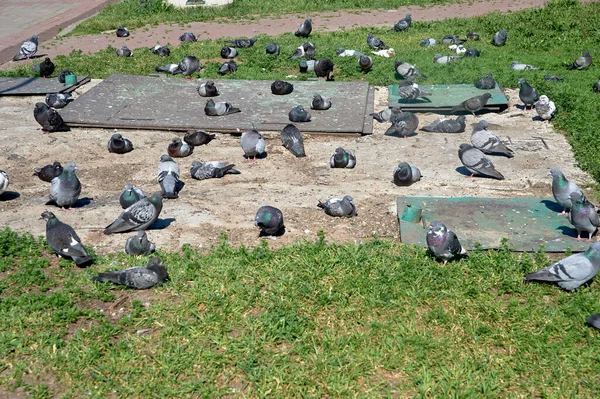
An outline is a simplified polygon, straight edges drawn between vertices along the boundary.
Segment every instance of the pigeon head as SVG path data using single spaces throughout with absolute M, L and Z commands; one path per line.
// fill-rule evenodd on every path
M 432 221 L 430 224 L 428 231 L 434 235 L 437 236 L 441 236 L 447 233 L 447 229 L 444 223 L 437 221 Z
M 211 107 L 209 108 L 214 108 L 215 106 L 215 104 L 213 100 L 212 99 L 208 99 L 210 100 L 207 100 L 206 106 Z
M 348 195 L 347 195 L 343 197 L 343 200 L 349 202 L 353 201 L 353 197 Z
M 160 162 L 174 162 L 172 158 L 168 155 L 164 154 L 160 156 Z
M 519 86 L 520 85 L 527 84 L 527 82 L 524 78 L 520 78 L 518 81 Z
M 553 177 L 553 179 L 556 178 L 560 180 L 564 180 L 564 176 L 562 172 L 557 168 L 552 168 L 549 173 L 548 175 Z
M 489 93 L 485 93 L 480 97 L 483 99 L 487 101 L 488 100 L 493 96 Z
M 465 143 L 461 144 L 460 144 L 459 148 L 459 152 L 463 152 L 468 150 L 472 148 L 474 148 L 470 145 Z
M 158 275 L 159 281 L 165 281 L 170 279 L 165 266 L 162 264 L 161 260 L 157 257 L 156 257 L 149 260 L 146 266 L 146 268 L 153 271 Z
M 162 197 L 162 192 L 158 191 L 156 192 L 154 192 L 150 198 L 149 196 L 149 201 L 154 204 L 157 203 L 162 203 L 163 195 Z
M 176 137 L 172 139 L 172 143 L 176 143 L 178 144 L 182 142 L 181 138 L 177 137 Z
M 600 261 L 600 242 L 595 242 L 586 250 L 585 255 L 588 259 L 592 259 L 596 260 L 596 262 Z
M 538 101 L 539 102 L 542 104 L 547 104 L 549 102 L 549 98 L 545 95 L 541 95 Z
M 411 20 L 412 18 L 412 14 L 408 13 L 410 14 L 406 14 L 405 19 L 407 20 Z
M 35 109 L 39 111 L 37 112 L 43 112 L 48 109 L 48 107 L 45 103 L 39 102 L 35 104 Z
M 72 173 L 79 169 L 78 168 L 74 162 L 69 162 L 63 167 L 63 171 L 69 172 Z
M 47 222 L 53 219 L 56 219 L 56 217 L 52 212 L 48 211 L 44 211 L 41 215 L 41 219 L 45 220 Z
M 465 122 L 466 118 L 466 116 L 462 115 L 461 115 L 457 117 L 456 121 L 463 123 Z
M 571 192 L 569 196 L 573 203 L 575 203 L 582 204 L 584 201 L 584 197 L 578 192 L 574 191 L 572 192 Z
M 36 34 L 35 35 L 34 34 L 30 40 L 33 42 L 37 43 L 39 38 L 39 36 L 40 35 Z
M 112 135 L 111 138 L 112 141 L 121 141 L 122 139 L 122 135 L 118 133 L 116 133 Z

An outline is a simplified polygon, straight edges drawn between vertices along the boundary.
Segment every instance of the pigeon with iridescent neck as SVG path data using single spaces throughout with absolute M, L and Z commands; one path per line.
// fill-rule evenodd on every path
M 552 176 L 552 192 L 556 202 L 564 209 L 559 215 L 566 215 L 568 209 L 572 209 L 571 193 L 575 192 L 583 196 L 581 189 L 574 183 L 567 180 L 563 173 L 557 168 L 552 168 L 549 173 L 549 176 Z
M 443 260 L 445 266 L 448 261 L 467 255 L 467 251 L 462 246 L 455 233 L 450 230 L 448 230 L 444 223 L 437 221 L 432 221 L 429 227 L 426 238 L 428 248 L 436 259 Z
M 600 227 L 600 219 L 594 206 L 586 200 L 584 196 L 577 192 L 572 192 L 570 196 L 572 207 L 568 217 L 569 222 L 574 226 L 577 231 L 577 241 L 581 241 L 581 232 L 585 230 L 588 234 L 588 241 L 592 242 L 592 237 L 595 233 L 598 227 Z

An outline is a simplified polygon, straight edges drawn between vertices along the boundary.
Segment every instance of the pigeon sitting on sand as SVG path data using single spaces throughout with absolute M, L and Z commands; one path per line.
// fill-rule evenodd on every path
M 529 274 L 525 276 L 525 282 L 555 283 L 561 288 L 568 291 L 572 291 L 589 282 L 595 277 L 600 267 L 600 242 L 596 242 L 589 247 L 585 252 L 574 254 L 538 271 Z
M 158 181 L 162 191 L 162 198 L 174 199 L 178 198 L 178 193 L 181 187 L 181 183 L 179 178 L 180 174 L 180 170 L 178 165 L 169 155 L 162 155 L 158 167 Z
M 254 223 L 260 230 L 260 236 L 278 236 L 284 234 L 285 230 L 283 215 L 280 209 L 270 206 L 261 206 L 258 210 L 255 216 Z
M 484 93 L 484 94 L 470 98 L 455 106 L 451 109 L 451 113 L 455 113 L 463 111 L 469 112 L 475 115 L 475 113 L 483 109 L 486 105 L 489 100 L 492 96 L 490 93 Z
M 69 129 L 58 112 L 55 110 L 49 107 L 44 103 L 39 102 L 35 104 L 34 114 L 34 118 L 42 128 L 43 134 L 48 134 L 55 131 L 68 131 Z
M 335 148 L 335 153 L 331 156 L 330 161 L 330 168 L 346 168 L 351 169 L 355 167 L 356 163 L 356 157 L 349 151 L 341 147 Z
M 342 198 L 331 198 L 324 202 L 319 201 L 317 205 L 318 207 L 323 209 L 327 215 L 337 217 L 349 217 L 357 216 L 357 210 L 353 202 L 353 198 L 350 196 L 345 196 Z
M 123 26 L 119 26 L 116 31 L 116 36 L 119 37 L 129 37 L 130 35 L 130 33 L 128 29 Z
M 126 184 L 123 191 L 120 193 L 119 200 L 120 205 L 123 209 L 127 209 L 132 205 L 145 197 L 143 191 L 136 187 L 131 184 Z
M 235 165 L 228 162 L 209 161 L 205 162 L 193 161 L 190 171 L 191 177 L 198 180 L 203 180 L 213 178 L 220 178 L 228 174 L 240 174 L 240 171 L 234 168 Z
M 394 168 L 393 175 L 393 181 L 395 185 L 400 186 L 409 186 L 421 179 L 421 172 L 417 167 L 409 165 L 407 162 L 401 162 Z
M 538 70 L 541 69 L 533 66 L 533 65 L 521 63 L 520 62 L 515 60 L 515 61 L 512 62 L 510 68 L 512 70 Z
M 402 112 L 399 108 L 387 108 L 383 110 L 376 113 L 372 113 L 369 115 L 373 117 L 373 119 L 374 119 L 380 123 L 390 122 L 393 117 L 395 120 L 395 115 L 396 115 Z
M 174 137 L 167 147 L 167 152 L 170 157 L 177 158 L 187 157 L 193 153 L 194 147 L 184 142 L 183 143 L 180 137 Z
M 104 229 L 104 234 L 120 233 L 124 232 L 146 230 L 157 220 L 163 207 L 162 199 L 162 195 L 160 192 L 156 192 L 150 197 L 144 198 L 122 211 L 118 218 Z
M 413 65 L 409 63 L 405 62 L 401 60 L 395 60 L 395 72 L 399 75 L 404 79 L 411 77 L 418 77 L 425 78 L 427 77 L 420 73 L 418 69 Z
M 1 170 L 0 171 L 0 195 L 2 195 L 7 189 L 10 182 L 9 176 L 8 175 L 5 171 Z
M 131 50 L 125 45 L 122 46 L 122 47 L 116 50 L 116 55 L 120 57 L 133 57 L 134 54 L 132 50 Z
M 235 58 L 238 54 L 238 52 L 235 48 L 227 46 L 223 46 L 220 52 L 221 58 L 227 59 L 231 59 Z
M 502 31 L 497 31 L 494 35 L 491 42 L 493 46 L 503 46 L 505 45 L 507 40 L 508 34 L 507 30 L 500 30 Z
M 409 111 L 401 111 L 395 114 L 393 112 L 390 120 L 393 124 L 386 130 L 385 135 L 389 136 L 398 137 L 403 137 L 403 138 L 414 135 L 415 132 L 418 127 L 419 121 L 417 115 Z
M 108 151 L 111 153 L 124 154 L 133 151 L 133 144 L 129 139 L 122 137 L 122 135 L 118 133 L 114 133 L 111 137 L 107 145 Z
M 202 68 L 202 64 L 196 57 L 192 56 L 185 56 L 180 62 L 176 70 L 173 74 L 177 74 L 181 73 L 186 79 L 191 77 L 191 75 L 197 72 Z
M 230 60 L 228 61 L 223 63 L 220 67 L 218 71 L 218 74 L 223 75 L 230 74 L 236 71 L 237 71 L 237 65 L 235 61 L 234 60 Z
M 280 47 L 277 43 L 273 42 L 270 42 L 265 45 L 265 51 L 266 55 L 272 55 L 279 56 L 280 52 Z
M 475 87 L 479 89 L 486 90 L 490 90 L 495 88 L 496 86 L 496 82 L 494 78 L 493 77 L 491 72 L 488 72 L 485 76 L 478 79 L 474 84 Z
M 225 43 L 228 44 L 233 47 L 238 48 L 248 48 L 252 47 L 257 40 L 256 38 L 238 38 L 236 39 L 230 40 L 226 40 Z
M 504 176 L 494 168 L 494 166 L 490 159 L 486 157 L 482 151 L 468 144 L 464 143 L 459 146 L 458 155 L 462 164 L 472 173 L 470 177 L 472 177 L 476 174 L 480 176 L 493 178 L 500 180 L 504 180 Z
M 45 103 L 50 107 L 57 109 L 64 108 L 72 99 L 72 95 L 68 93 L 48 93 L 45 98 Z
M 202 83 L 198 86 L 197 90 L 199 95 L 203 97 L 211 97 L 218 96 L 220 93 L 218 89 L 213 81 L 208 81 L 203 83 Z
M 294 88 L 293 84 L 283 81 L 279 80 L 275 80 L 271 85 L 271 92 L 275 95 L 286 95 L 292 93 Z
M 312 20 L 311 18 L 307 18 L 300 26 L 296 32 L 294 34 L 295 36 L 300 37 L 308 38 L 312 31 Z
M 76 174 L 77 166 L 72 162 L 68 162 L 63 168 L 63 172 L 59 176 L 52 179 L 50 189 L 50 200 L 60 207 L 64 210 L 68 207 L 74 205 L 77 201 L 81 192 L 81 184 Z
M 590 51 L 584 51 L 581 57 L 577 58 L 568 68 L 570 70 L 574 69 L 581 70 L 587 69 L 592 63 L 592 58 L 589 52 Z
M 552 168 L 549 173 L 549 176 L 552 176 L 552 193 L 557 203 L 564 208 L 560 215 L 566 215 L 568 209 L 572 209 L 571 193 L 575 192 L 583 196 L 581 189 L 574 183 L 570 182 L 558 168 Z
M 473 129 L 470 138 L 472 145 L 476 148 L 487 154 L 500 154 L 510 158 L 514 157 L 513 150 L 508 147 L 492 132 L 488 128 L 488 123 L 486 120 L 482 120 L 473 125 Z
M 430 223 L 426 237 L 427 244 L 429 251 L 433 254 L 436 259 L 443 260 L 445 266 L 448 261 L 467 255 L 467 251 L 461 245 L 455 233 L 450 230 L 448 230 L 444 223 L 438 221 L 434 221 Z
M 60 221 L 52 212 L 44 211 L 40 217 L 46 221 L 46 240 L 48 244 L 57 255 L 64 257 L 68 257 L 72 259 L 78 267 L 84 267 L 92 263 L 93 259 L 89 256 L 82 244 L 81 240 L 72 227 Z
M 572 192 L 570 196 L 572 207 L 568 217 L 569 222 L 574 226 L 577 231 L 577 241 L 581 241 L 581 231 L 588 231 L 588 241 L 592 242 L 592 237 L 595 233 L 598 227 L 600 227 L 600 219 L 594 206 L 590 203 L 578 192 Z
M 520 78 L 518 81 L 519 86 L 520 84 L 519 97 L 523 103 L 526 111 L 528 106 L 532 107 L 539 99 L 539 97 L 536 89 L 529 85 L 524 78 Z
M 311 109 L 318 110 L 327 110 L 332 107 L 331 106 L 332 104 L 330 100 L 329 100 L 325 97 L 319 94 L 315 94 L 311 103 Z
M 556 107 L 554 102 L 550 100 L 546 95 L 542 95 L 539 99 L 534 105 L 536 111 L 538 115 L 542 120 L 547 121 L 551 119 L 554 115 L 556 111 Z
M 450 119 L 442 120 L 436 120 L 431 124 L 427 126 L 422 127 L 421 130 L 428 132 L 449 133 L 461 133 L 465 131 L 466 124 L 465 122 L 466 118 L 464 115 L 460 115 L 454 120 Z
M 412 18 L 410 13 L 409 13 L 402 19 L 395 23 L 392 29 L 395 32 L 402 32 L 407 31 L 410 26 L 412 22 Z
M 164 46 L 157 45 L 152 48 L 150 48 L 150 51 L 154 54 L 163 57 L 169 56 L 170 54 L 170 50 L 168 47 Z
M 55 69 L 55 65 L 51 60 L 49 57 L 46 57 L 42 63 L 41 62 L 40 67 L 39 74 L 40 72 L 40 77 L 45 78 L 49 78 L 53 74 Z
M 296 126 L 292 124 L 288 124 L 283 129 L 280 134 L 280 138 L 284 147 L 289 151 L 296 157 L 306 157 L 305 153 L 302 133 L 300 131 Z
M 52 164 L 46 165 L 41 168 L 35 168 L 33 175 L 38 177 L 41 180 L 45 182 L 50 182 L 56 177 L 60 176 L 63 172 L 63 168 L 59 162 L 56 161 Z
M 186 32 L 180 36 L 179 39 L 182 42 L 196 42 L 197 40 L 196 36 L 191 32 Z
M 236 113 L 241 111 L 239 108 L 233 107 L 230 103 L 226 102 L 219 102 L 215 103 L 212 99 L 209 99 L 206 104 L 204 109 L 206 116 L 223 116 Z
M 309 122 L 311 119 L 311 115 L 300 105 L 298 105 L 291 110 L 288 115 L 291 122 Z
M 255 161 L 257 157 L 263 156 L 261 155 L 265 153 L 266 146 L 265 141 L 261 134 L 255 129 L 251 129 L 242 134 L 240 140 L 240 144 L 248 160 Z
M 210 143 L 217 136 L 214 134 L 210 134 L 202 130 L 194 130 L 192 131 L 188 131 L 185 135 L 183 140 L 188 144 L 195 147 L 197 146 L 206 145 Z
M 165 266 L 161 262 L 159 258 L 155 257 L 155 258 L 150 259 L 145 267 L 134 267 L 119 271 L 108 271 L 99 273 L 98 276 L 93 277 L 92 280 L 100 282 L 111 282 L 118 285 L 123 285 L 129 288 L 140 289 L 149 289 L 170 279 Z
M 35 55 L 38 49 L 38 36 L 39 35 L 35 34 L 28 40 L 22 43 L 17 54 L 13 57 L 13 61 L 17 61 L 31 58 Z
M 133 236 L 127 238 L 125 245 L 125 252 L 130 255 L 134 256 L 149 255 L 155 252 L 155 245 L 147 239 L 147 235 L 145 231 L 139 231 Z

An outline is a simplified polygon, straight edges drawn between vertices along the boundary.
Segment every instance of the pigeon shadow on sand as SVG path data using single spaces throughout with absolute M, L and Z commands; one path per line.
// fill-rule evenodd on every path
M 1 202 L 14 200 L 20 197 L 20 193 L 12 191 L 7 191 L 2 194 L 0 194 L 0 200 Z
M 166 228 L 169 227 L 171 223 L 172 223 L 177 220 L 174 218 L 170 218 L 162 219 L 158 218 L 153 224 L 149 226 L 146 230 L 161 230 Z
M 75 209 L 82 208 L 91 204 L 94 200 L 93 198 L 86 197 L 84 198 L 79 198 L 74 204 L 69 207 L 69 209 Z M 52 205 L 59 207 L 54 200 L 49 200 L 49 201 L 44 204 L 46 205 Z
M 539 202 L 543 204 L 544 204 L 548 210 L 558 213 L 562 212 L 563 210 L 563 208 L 557 203 L 555 201 L 549 200 L 545 199 L 547 200 L 543 200 Z

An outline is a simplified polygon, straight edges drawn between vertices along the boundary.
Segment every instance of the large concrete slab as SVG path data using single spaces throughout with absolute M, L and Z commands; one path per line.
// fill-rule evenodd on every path
M 303 132 L 351 133 L 370 134 L 372 130 L 372 118 L 367 115 L 373 108 L 373 100 L 367 82 L 335 82 L 293 81 L 294 90 L 291 94 L 283 96 L 272 95 L 270 88 L 272 81 L 214 80 L 222 95 L 212 98 L 216 101 L 228 101 L 243 112 L 220 117 L 207 117 L 204 112 L 204 107 L 208 99 L 197 95 L 198 81 L 177 78 L 136 76 L 114 74 L 78 98 L 60 113 L 63 118 L 70 126 L 174 130 L 204 129 L 213 131 L 232 132 L 253 127 L 264 130 L 280 130 L 289 123 L 288 112 L 297 105 L 302 105 L 313 115 L 310 122 L 296 124 Z M 326 111 L 309 110 L 314 93 L 320 93 L 332 101 L 332 107 Z

